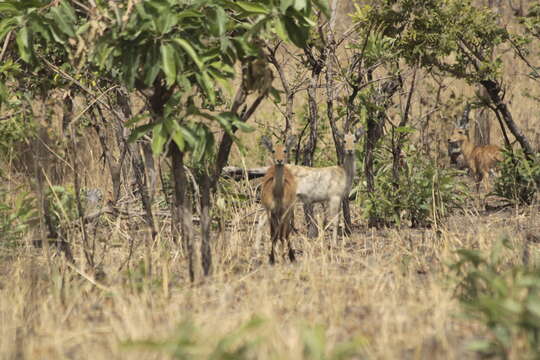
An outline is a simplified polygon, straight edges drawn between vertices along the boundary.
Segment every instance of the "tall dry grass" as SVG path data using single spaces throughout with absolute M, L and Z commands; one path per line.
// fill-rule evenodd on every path
M 507 209 L 497 213 L 481 214 L 472 206 L 464 213 L 455 215 L 437 229 L 367 229 L 358 204 L 352 204 L 354 233 L 333 247 L 326 238 L 306 239 L 304 225 L 297 214 L 298 233 L 293 236 L 299 262 L 292 264 L 282 260 L 275 266 L 268 265 L 269 240 L 267 227 L 261 232 L 255 223 L 262 212 L 252 184 L 240 183 L 233 186 L 233 192 L 247 195 L 247 200 L 222 194 L 216 201 L 225 205 L 216 208 L 218 222 L 213 225 L 214 273 L 200 284 L 189 284 L 186 253 L 171 241 L 169 217 L 159 217 L 159 239 L 145 252 L 143 220 L 139 217 L 102 217 L 92 238 L 97 241 L 97 257 L 103 276 L 96 282 L 84 267 L 80 233 L 70 231 L 76 264 L 70 267 L 52 247 L 49 254 L 31 245 L 35 234 L 29 233 L 22 247 L 0 247 L 0 359 L 171 359 L 169 344 L 153 349 L 128 344 L 135 342 L 175 340 L 188 323 L 193 323 L 194 354 L 208 355 L 215 350 L 220 340 L 256 316 L 264 319 L 262 325 L 243 338 L 248 342 L 259 336 L 261 342 L 250 350 L 256 359 L 295 359 L 318 358 L 307 352 L 310 331 L 321 326 L 325 329 L 326 351 L 328 355 L 347 342 L 354 342 L 355 358 L 380 359 L 468 359 L 476 356 L 466 348 L 470 341 L 486 336 L 487 329 L 461 315 L 463 311 L 454 295 L 455 282 L 447 266 L 456 260 L 457 248 L 474 248 L 487 251 L 496 239 L 507 237 L 516 247 L 509 262 L 516 264 L 522 263 L 523 238 L 527 228 L 539 228 L 538 209 Z M 540 146 L 538 119 L 531 110 L 539 104 L 526 93 L 538 94 L 537 83 L 526 77 L 527 66 L 509 55 L 505 59 L 505 76 L 512 113 L 529 138 Z M 456 96 L 472 96 L 476 89 L 448 79 L 441 95 L 443 105 L 436 112 L 427 133 L 436 151 L 444 153 L 447 134 L 460 109 L 452 105 Z M 86 138 L 81 146 L 85 166 L 81 174 L 85 188 L 111 189 L 111 185 L 94 138 Z M 417 118 L 434 109 L 430 94 L 433 89 L 430 77 L 418 75 L 418 92 L 413 100 L 411 118 Z M 230 158 L 233 164 L 260 165 L 264 155 L 257 150 L 257 136 L 245 134 L 240 138 L 249 150 L 246 156 L 235 148 Z M 253 118 L 260 131 L 281 128 L 280 112 L 268 101 Z M 4 168 L 5 183 L 11 190 L 26 186 L 25 176 L 7 164 Z M 121 200 L 123 208 L 141 214 L 138 201 L 126 195 Z M 330 151 L 319 154 L 318 162 L 331 161 Z M 501 143 L 497 126 L 492 126 L 492 138 Z M 150 253 L 151 273 L 145 266 L 145 253 Z M 296 113 L 301 114 L 304 99 L 296 102 Z M 533 244 L 532 257 L 538 256 L 538 248 Z M 67 170 L 63 182 L 73 181 Z
M 259 345 L 250 350 L 256 359 L 313 359 L 306 352 L 306 333 L 321 325 L 325 329 L 326 349 L 328 353 L 341 344 L 352 341 L 358 358 L 383 359 L 461 359 L 475 357 L 467 348 L 467 342 L 487 335 L 481 325 L 461 316 L 462 311 L 453 293 L 455 285 L 447 265 L 456 260 L 455 250 L 464 247 L 488 251 L 493 241 L 507 236 L 517 249 L 509 261 L 520 264 L 524 229 L 540 225 L 536 209 L 515 211 L 509 210 L 480 218 L 475 214 L 454 215 L 445 227 L 436 230 L 391 229 L 375 231 L 358 225 L 352 235 L 331 248 L 328 238 L 309 239 L 302 235 L 304 225 L 297 223 L 300 233 L 294 236 L 294 245 L 298 252 L 298 263 L 291 264 L 279 258 L 277 266 L 268 265 L 269 239 L 265 233 L 260 244 L 254 243 L 259 205 L 249 199 L 240 206 L 229 208 L 230 224 L 214 243 L 215 272 L 201 284 L 190 285 L 187 274 L 187 260 L 181 248 L 172 244 L 166 230 L 162 230 L 160 240 L 152 246 L 152 274 L 143 274 L 142 269 L 144 251 L 137 231 L 132 229 L 133 219 L 121 219 L 103 225 L 96 238 L 101 242 L 110 241 L 108 250 L 100 258 L 105 276 L 96 285 L 81 267 L 80 238 L 73 242 L 78 264 L 71 268 L 55 252 L 48 260 L 43 251 L 29 246 L 3 251 L 0 269 L 0 355 L 6 359 L 152 359 L 170 358 L 164 346 L 159 350 L 127 345 L 131 342 L 162 341 L 178 338 L 180 324 L 190 321 L 196 328 L 192 335 L 197 344 L 193 349 L 194 354 L 209 354 L 216 348 L 218 341 L 255 316 L 263 318 L 263 324 L 245 337 L 256 336 L 261 338 Z M 126 246 L 119 246 L 122 237 L 135 237 L 134 257 L 119 270 L 128 255 Z M 354 224 L 362 223 L 361 214 L 354 210 Z M 168 229 L 164 218 L 162 229 Z

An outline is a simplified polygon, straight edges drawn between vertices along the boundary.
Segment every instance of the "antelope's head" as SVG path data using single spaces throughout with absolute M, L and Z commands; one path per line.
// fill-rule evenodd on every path
M 284 144 L 277 144 L 273 146 L 272 142 L 267 136 L 263 136 L 261 140 L 262 145 L 266 147 L 272 155 L 274 165 L 278 166 L 282 166 L 287 163 L 288 155 L 290 149 L 293 145 L 297 137 L 293 136 L 287 138 Z
M 349 155 L 354 153 L 355 143 L 355 137 L 353 134 L 349 133 L 345 135 L 344 140 L 344 148 L 345 154 L 349 154 Z
M 456 123 L 453 131 L 448 139 L 448 146 L 449 154 L 451 158 L 455 155 L 461 153 L 461 149 L 460 148 L 464 141 L 468 141 L 469 139 L 468 132 L 469 120 L 470 104 L 467 104 L 461 119 Z
M 277 166 L 282 166 L 286 163 L 287 157 L 287 153 L 288 151 L 285 145 L 279 144 L 277 144 L 272 151 L 274 163 Z
M 364 132 L 362 128 L 357 128 L 354 133 L 348 132 L 343 138 L 343 146 L 345 154 L 348 155 L 354 154 L 355 146 L 355 145 L 360 139 Z

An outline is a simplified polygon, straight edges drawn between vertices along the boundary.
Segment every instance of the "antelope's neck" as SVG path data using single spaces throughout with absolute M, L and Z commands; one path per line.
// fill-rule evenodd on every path
M 273 195 L 275 200 L 277 201 L 281 201 L 284 192 L 283 187 L 284 189 L 284 165 L 275 165 L 274 182 Z
M 347 185 L 347 189 L 350 189 L 355 174 L 356 168 L 355 154 L 346 152 L 344 158 L 343 168 L 344 168 L 346 175 Z
M 462 142 L 461 147 L 462 152 L 465 158 L 470 158 L 471 154 L 475 147 L 473 143 L 468 138 Z

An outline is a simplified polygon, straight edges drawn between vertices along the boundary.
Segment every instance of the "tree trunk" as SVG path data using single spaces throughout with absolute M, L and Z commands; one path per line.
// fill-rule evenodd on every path
M 93 123 L 92 125 L 98 136 L 102 151 L 102 154 L 109 169 L 113 190 L 113 197 L 112 201 L 115 205 L 120 196 L 121 176 L 121 160 L 114 159 L 113 152 L 109 147 L 109 144 L 105 130 L 107 122 L 98 104 L 97 103 L 89 113 Z M 95 113 L 99 114 L 99 120 Z
M 212 271 L 211 235 L 210 232 L 211 218 L 210 214 L 211 202 L 211 190 L 210 186 L 211 184 L 209 175 L 204 168 L 200 177 L 201 191 L 201 197 L 200 201 L 201 207 L 201 212 L 200 216 L 201 222 L 201 244 L 202 264 L 205 276 L 208 276 Z
M 316 149 L 318 132 L 318 108 L 316 91 L 318 82 L 325 60 L 325 53 L 321 54 L 319 60 L 314 57 L 312 48 L 305 48 L 303 52 L 307 55 L 311 68 L 311 76 L 307 91 L 308 95 L 309 121 L 310 132 L 308 141 L 302 152 L 303 154 L 302 165 L 307 166 L 313 166 L 313 161 L 314 153 Z M 306 223 L 308 227 L 308 237 L 313 238 L 318 236 L 318 230 L 314 220 L 313 204 L 304 204 L 304 214 Z
M 145 168 L 143 159 L 139 150 L 140 146 L 140 142 L 130 144 L 127 140 L 129 136 L 129 132 L 124 126 L 125 122 L 129 120 L 132 116 L 131 106 L 127 92 L 123 91 L 117 91 L 116 98 L 122 113 L 124 123 L 118 125 L 122 128 L 122 140 L 127 151 L 130 155 L 133 168 L 135 183 L 137 187 L 137 191 L 133 191 L 139 193 L 144 213 L 144 219 L 150 234 L 153 241 L 157 235 L 157 228 L 154 219 L 152 208 L 152 203 L 149 195 L 145 172 Z
M 506 125 L 519 143 L 528 159 L 531 159 L 534 152 L 530 144 L 517 125 L 514 121 L 510 112 L 506 104 L 502 100 L 499 95 L 502 91 L 499 84 L 494 81 L 490 80 L 484 80 L 480 82 L 486 90 L 492 102 L 496 109 L 501 115 Z
M 402 149 L 405 138 L 405 132 L 399 132 L 394 140 L 394 133 L 392 134 L 393 146 L 392 150 L 393 158 L 393 164 L 392 171 L 394 187 L 397 189 L 400 185 L 400 173 L 402 161 L 401 162 Z M 409 117 L 412 98 L 414 92 L 416 76 L 416 68 L 415 68 L 412 79 L 410 88 L 407 99 L 406 106 L 399 124 L 398 127 L 401 128 L 405 127 L 407 125 Z
M 382 136 L 386 115 L 386 110 L 391 103 L 390 99 L 400 86 L 400 82 L 395 79 L 391 79 L 384 83 L 381 87 L 380 93 L 376 97 L 375 101 L 378 106 L 378 109 L 373 116 L 368 116 L 367 123 L 367 135 L 365 145 L 364 174 L 365 173 L 368 196 L 374 196 L 375 192 L 374 173 L 374 150 L 379 140 Z M 382 219 L 374 215 L 370 215 L 368 222 L 368 227 L 378 227 L 382 225 Z
M 173 228 L 173 237 L 177 238 L 181 235 L 181 240 L 188 252 L 188 271 L 191 282 L 195 282 L 201 280 L 201 273 L 199 269 L 200 259 L 199 252 L 199 248 L 195 243 L 195 239 L 193 235 L 193 228 L 191 202 L 187 193 L 187 178 L 184 166 L 184 153 L 180 151 L 175 142 L 171 142 L 169 151 L 171 155 L 174 189 L 174 195 L 172 220 Z M 178 226 L 180 223 L 180 229 Z
M 491 143 L 490 138 L 491 126 L 489 118 L 489 113 L 487 108 L 481 107 L 476 116 L 475 122 L 474 141 L 475 145 L 487 145 Z M 486 91 L 485 87 L 480 87 L 478 96 L 483 100 L 487 100 L 489 103 L 489 96 Z
M 284 69 L 278 61 L 276 57 L 276 53 L 278 49 L 281 42 L 273 49 L 270 49 L 269 60 L 274 66 L 278 72 L 281 82 L 285 96 L 286 100 L 285 107 L 286 105 L 285 114 L 285 126 L 283 132 L 284 139 L 288 137 L 292 126 L 293 119 L 293 115 L 294 93 L 290 87 L 289 83 L 286 77 Z
M 338 164 L 343 164 L 344 153 L 342 140 L 340 140 L 342 135 L 339 131 L 334 116 L 334 61 L 333 61 L 336 49 L 336 43 L 334 33 L 337 13 L 336 15 L 337 5 L 335 0 L 330 3 L 331 9 L 331 15 L 329 23 L 329 27 L 327 33 L 327 45 L 325 49 L 326 71 L 327 109 L 327 115 L 331 128 L 336 151 Z M 352 232 L 352 226 L 348 195 L 347 193 L 345 197 L 342 201 L 342 205 L 344 224 L 344 233 L 348 235 Z M 349 131 L 344 127 L 343 132 Z

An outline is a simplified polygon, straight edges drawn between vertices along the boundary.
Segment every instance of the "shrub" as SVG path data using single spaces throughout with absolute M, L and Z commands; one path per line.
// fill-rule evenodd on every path
M 536 193 L 540 185 L 540 157 L 536 154 L 532 159 L 528 160 L 521 151 L 510 152 L 506 151 L 504 154 L 504 159 L 500 166 L 500 176 L 497 177 L 494 188 L 494 194 L 505 199 L 510 203 L 518 205 L 528 204 L 529 205 L 534 201 Z
M 261 351 L 268 354 L 270 358 L 278 358 L 284 354 L 274 347 L 273 341 L 265 334 L 264 328 L 265 320 L 255 316 L 250 320 L 216 340 L 214 345 L 209 346 L 209 341 L 200 334 L 199 330 L 189 321 L 182 322 L 173 337 L 163 340 L 153 340 L 131 341 L 124 343 L 126 349 L 153 351 L 170 354 L 174 359 L 209 359 L 213 360 L 242 359 L 257 359 Z M 349 341 L 336 343 L 333 347 L 327 346 L 327 335 L 323 326 L 307 326 L 302 328 L 301 335 L 304 359 L 317 360 L 339 360 L 353 358 L 359 358 L 361 347 L 365 344 L 365 340 L 361 338 L 354 338 Z
M 489 331 L 490 335 L 488 339 L 477 341 L 469 345 L 472 349 L 482 354 L 494 356 L 505 359 L 514 356 L 519 353 L 519 357 L 525 359 L 540 359 L 540 269 L 533 267 L 511 265 L 505 262 L 505 256 L 512 248 L 507 239 L 496 243 L 488 256 L 476 250 L 462 249 L 458 251 L 459 260 L 451 266 L 452 271 L 458 278 L 456 293 L 459 299 L 464 306 L 467 315 L 482 322 Z
M 366 193 L 364 183 L 360 183 L 357 190 L 361 193 L 367 194 L 361 199 L 364 209 L 364 214 L 369 217 L 378 217 L 385 225 L 408 223 L 413 227 L 430 226 L 441 221 L 456 209 L 461 208 L 468 196 L 465 186 L 456 175 L 460 172 L 454 169 L 447 169 L 439 167 L 435 162 L 427 158 L 411 147 L 404 151 L 406 155 L 400 170 L 398 183 L 396 185 L 392 170 L 392 160 L 391 153 L 381 148 L 376 152 L 375 175 L 375 192 L 370 194 Z
M 34 198 L 29 193 L 23 192 L 19 193 L 12 205 L 7 202 L 7 191 L 0 189 L 0 238 L 2 246 L 11 245 L 15 245 L 17 240 L 21 239 L 28 229 L 28 222 L 36 217 L 36 212 Z

